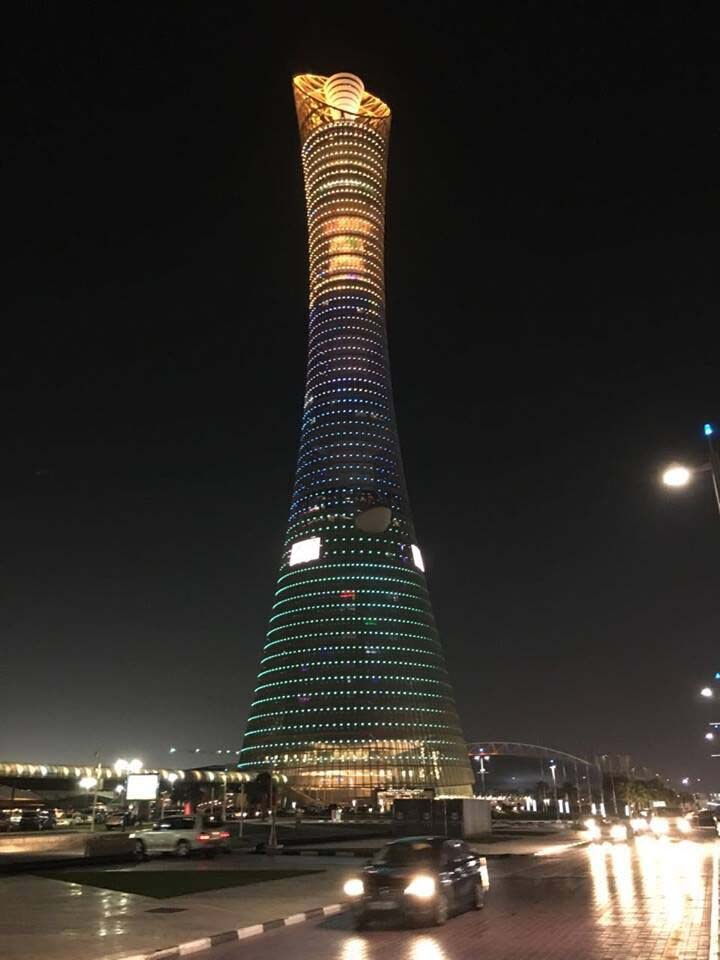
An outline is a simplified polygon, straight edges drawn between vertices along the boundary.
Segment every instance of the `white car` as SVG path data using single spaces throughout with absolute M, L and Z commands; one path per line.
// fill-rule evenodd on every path
M 196 851 L 203 851 L 209 858 L 221 851 L 230 852 L 230 834 L 224 824 L 200 814 L 193 816 L 176 816 L 165 818 L 149 829 L 129 834 L 135 841 L 135 852 L 138 859 L 168 853 L 180 857 L 187 857 Z

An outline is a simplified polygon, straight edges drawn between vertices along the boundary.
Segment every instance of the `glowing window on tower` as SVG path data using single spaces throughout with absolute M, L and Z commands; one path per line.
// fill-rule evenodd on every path
M 322 228 L 324 235 L 351 232 L 366 235 L 378 234 L 378 230 L 373 224 L 368 221 L 358 217 L 343 217 L 339 218 L 332 218 L 325 222 Z
M 424 572 L 425 570 L 424 564 L 421 552 L 418 546 L 414 545 L 411 545 L 411 548 L 413 560 L 414 563 L 417 568 Z
M 363 252 L 365 248 L 365 243 L 363 239 L 350 235 L 339 234 L 332 237 L 329 242 L 329 249 L 330 253 L 344 253 Z
M 318 559 L 320 555 L 321 538 L 317 537 L 313 537 L 308 539 L 296 542 L 291 547 L 289 562 L 290 566 L 308 562 Z
M 363 270 L 365 266 L 365 262 L 363 257 L 355 255 L 343 254 L 329 257 L 329 270 L 333 271 L 344 270 Z

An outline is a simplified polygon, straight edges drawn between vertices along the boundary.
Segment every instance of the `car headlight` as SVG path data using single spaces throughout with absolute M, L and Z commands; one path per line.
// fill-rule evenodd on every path
M 405 889 L 403 893 L 423 899 L 429 899 L 435 894 L 436 888 L 435 880 L 430 876 L 420 875 L 413 878 L 409 885 Z
M 681 817 L 677 819 L 677 827 L 680 832 L 684 834 L 689 834 L 691 831 L 691 825 L 687 819 Z
M 610 833 L 611 839 L 619 841 L 627 840 L 627 829 L 625 825 L 621 824 L 615 824 L 611 826 Z
M 665 819 L 657 817 L 653 817 L 650 822 L 650 828 L 656 835 L 667 834 L 668 830 L 668 825 Z
M 592 840 L 597 839 L 601 836 L 601 830 L 597 825 L 593 824 L 587 828 L 589 836 Z
M 590 830 L 596 825 L 596 821 L 592 818 L 589 818 L 584 821 L 584 827 L 589 830 Z
M 353 897 L 363 896 L 364 891 L 364 884 L 362 880 L 358 878 L 351 878 L 345 882 L 343 889 L 346 896 Z

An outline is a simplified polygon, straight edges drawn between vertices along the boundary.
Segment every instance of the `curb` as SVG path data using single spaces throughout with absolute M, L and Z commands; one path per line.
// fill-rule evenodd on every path
M 337 903 L 295 914 L 286 917 L 228 931 L 145 953 L 132 954 L 114 958 L 114 960 L 167 960 L 196 953 L 224 944 L 243 940 L 281 927 L 290 926 L 321 917 L 328 917 L 342 912 L 347 908 L 347 903 Z

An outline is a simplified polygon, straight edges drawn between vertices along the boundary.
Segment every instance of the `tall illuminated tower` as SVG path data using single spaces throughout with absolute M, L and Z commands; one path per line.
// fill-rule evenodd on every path
M 268 632 L 239 766 L 282 772 L 300 793 L 337 799 L 370 795 L 374 789 L 424 789 L 470 795 L 473 779 L 433 614 L 406 490 L 393 405 L 385 320 L 384 267 L 384 216 L 390 109 L 365 90 L 360 79 L 347 73 L 326 77 L 302 74 L 293 80 L 302 151 L 309 238 L 309 355 L 298 464 L 287 533 Z

